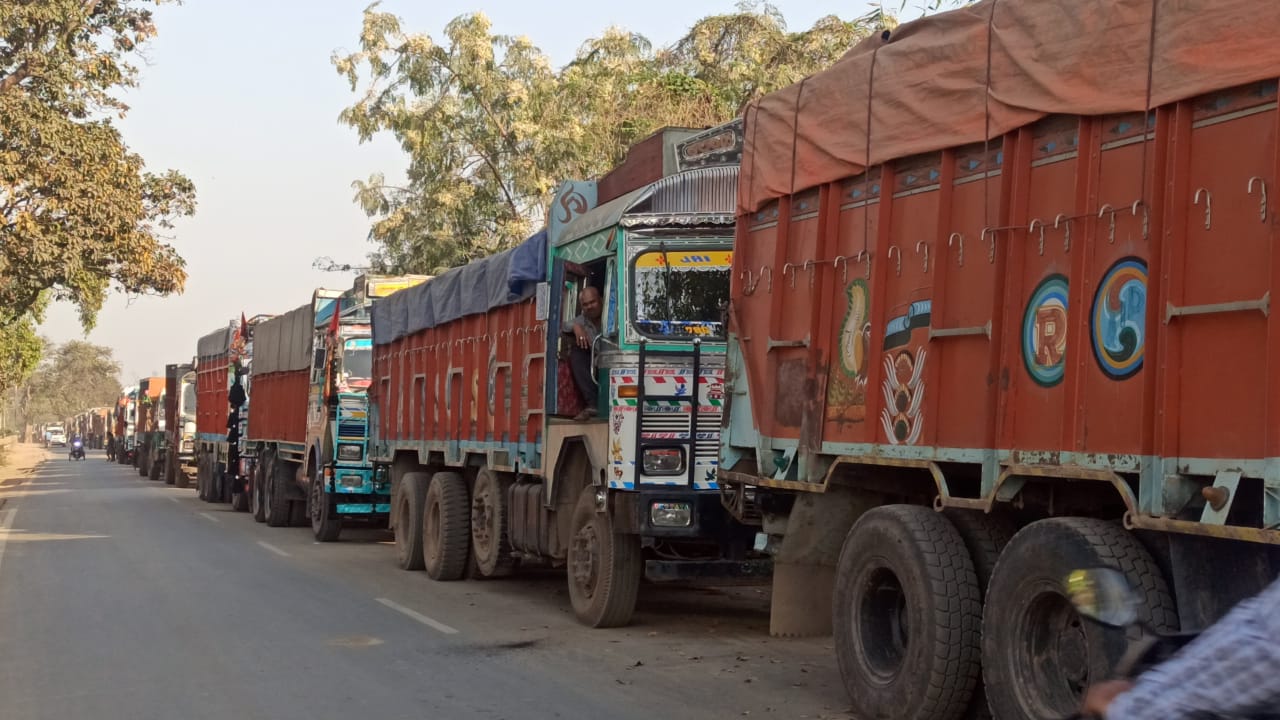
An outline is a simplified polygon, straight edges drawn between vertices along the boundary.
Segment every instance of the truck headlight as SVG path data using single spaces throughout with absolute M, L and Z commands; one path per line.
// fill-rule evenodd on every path
M 678 448 L 657 448 L 645 448 L 642 454 L 642 467 L 645 474 L 650 475 L 671 475 L 681 473 L 684 469 L 684 452 Z
M 365 483 L 364 479 L 361 475 L 355 474 L 346 474 L 339 476 L 339 484 L 342 488 L 349 489 L 362 489 Z
M 692 511 L 690 503 L 676 502 L 652 502 L 650 510 L 650 520 L 652 525 L 663 527 L 689 527 L 692 522 Z
M 337 455 L 339 460 L 348 461 L 359 461 L 362 457 L 362 449 L 360 445 L 356 444 L 339 444 L 337 450 Z

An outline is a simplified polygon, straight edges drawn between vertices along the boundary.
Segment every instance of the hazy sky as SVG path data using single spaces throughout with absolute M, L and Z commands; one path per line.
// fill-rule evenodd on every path
M 156 12 L 159 35 L 147 48 L 140 87 L 126 98 L 133 109 L 121 125 L 127 142 L 156 170 L 178 168 L 196 182 L 199 206 L 195 216 L 178 224 L 174 244 L 186 260 L 189 278 L 184 295 L 167 298 L 111 296 L 88 340 L 111 347 L 123 367 L 122 382 L 128 385 L 171 362 L 190 361 L 198 337 L 245 313 L 281 313 L 308 301 L 315 287 L 349 288 L 353 274 L 315 272 L 311 262 L 320 255 L 358 264 L 371 248 L 366 239 L 370 221 L 352 201 L 351 182 L 381 171 L 394 178 L 406 165 L 397 144 L 387 136 L 361 146 L 354 132 L 338 123 L 337 116 L 354 96 L 329 63 L 334 50 L 354 50 L 366 0 L 186 0 L 182 6 L 165 5 Z M 569 61 L 582 42 L 614 24 L 644 34 L 657 46 L 674 42 L 698 17 L 734 9 L 734 0 L 647 0 L 640 2 L 489 0 L 478 2 L 386 0 L 381 7 L 402 17 L 405 29 L 439 38 L 446 23 L 460 14 L 480 10 L 492 20 L 496 33 L 528 35 L 559 66 Z M 828 13 L 851 19 L 867 12 L 866 0 L 774 0 L 792 29 L 804 28 Z M 57 342 L 85 337 L 70 306 L 54 306 L 41 332 Z

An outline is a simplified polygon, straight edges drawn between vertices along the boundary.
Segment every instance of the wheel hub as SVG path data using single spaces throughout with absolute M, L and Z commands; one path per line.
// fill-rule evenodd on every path
M 873 571 L 867 579 L 861 600 L 856 610 L 858 615 L 856 619 L 863 650 L 862 654 L 873 674 L 885 681 L 892 680 L 901 669 L 906 656 L 910 636 L 909 619 L 906 595 L 898 578 L 890 569 L 881 567 Z
M 1080 619 L 1076 617 L 1064 617 L 1065 625 L 1060 632 L 1058 642 L 1058 658 L 1064 672 L 1064 676 L 1074 687 L 1082 689 L 1088 685 L 1088 645 Z
M 1067 599 L 1059 592 L 1045 588 L 1027 604 L 1022 617 L 1017 620 L 1021 628 L 1017 635 L 1025 639 L 1015 649 L 1018 685 L 1025 692 L 1037 689 L 1025 699 L 1049 715 L 1064 712 L 1078 705 L 1080 697 L 1089 683 L 1089 640 L 1083 623 Z
M 488 493 L 479 494 L 474 498 L 472 510 L 472 529 L 473 539 L 477 546 L 488 548 L 491 538 L 492 504 Z
M 592 596 L 597 582 L 598 570 L 599 543 L 594 528 L 588 525 L 580 529 L 574 537 L 572 543 L 570 569 L 574 582 L 588 597 Z

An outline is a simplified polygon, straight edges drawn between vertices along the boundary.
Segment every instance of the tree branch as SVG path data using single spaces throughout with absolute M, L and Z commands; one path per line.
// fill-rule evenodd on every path
M 30 76 L 31 72 L 29 61 L 24 60 L 13 72 L 0 79 L 0 95 L 16 86 L 23 80 Z M 81 8 L 83 19 L 87 20 L 101 0 L 85 0 Z M 64 40 L 68 40 L 81 25 L 69 25 L 63 36 Z

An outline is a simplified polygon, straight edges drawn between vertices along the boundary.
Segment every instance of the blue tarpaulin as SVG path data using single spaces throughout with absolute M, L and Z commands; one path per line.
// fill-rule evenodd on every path
M 400 291 L 373 305 L 372 316 L 374 345 L 383 345 L 415 332 L 445 324 L 466 316 L 483 313 L 490 309 L 523 301 L 532 296 L 538 283 L 546 280 L 547 235 L 545 231 L 540 231 L 513 248 L 450 270 L 439 276 Z

